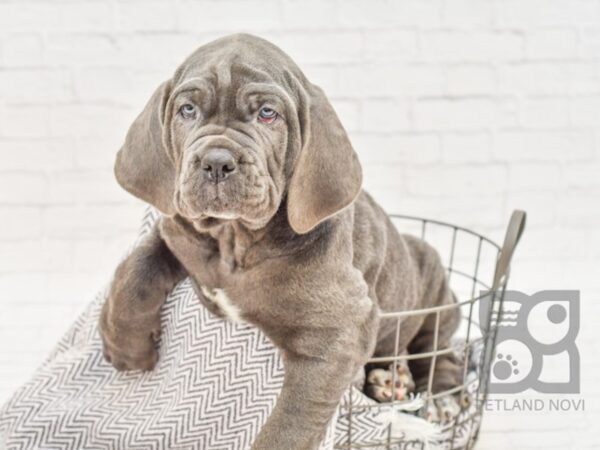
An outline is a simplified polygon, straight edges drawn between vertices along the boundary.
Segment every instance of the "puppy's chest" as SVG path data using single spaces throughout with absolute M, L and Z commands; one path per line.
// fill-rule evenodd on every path
M 242 322 L 250 315 L 263 300 L 264 289 L 261 281 L 260 270 L 256 270 L 257 263 L 256 252 L 248 251 L 240 252 L 232 240 L 225 239 L 220 241 L 207 237 L 202 237 L 179 230 L 178 233 L 165 233 L 169 247 L 177 258 L 183 265 L 193 281 L 195 290 L 200 300 L 206 308 L 214 314 L 233 321 Z
M 244 317 L 249 305 L 252 301 L 253 294 L 244 289 L 245 283 L 243 273 L 236 273 L 231 271 L 216 259 L 205 261 L 204 268 L 190 273 L 195 285 L 195 289 L 200 300 L 207 309 L 216 315 L 235 322 L 245 322 Z
M 219 316 L 238 323 L 244 322 L 241 308 L 229 296 L 225 289 L 221 288 L 212 288 L 202 285 L 199 286 L 202 295 L 201 300 L 210 311 Z

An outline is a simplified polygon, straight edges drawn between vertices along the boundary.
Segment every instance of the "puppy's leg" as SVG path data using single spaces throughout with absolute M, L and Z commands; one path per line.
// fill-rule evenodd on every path
M 284 383 L 275 407 L 252 446 L 252 450 L 316 450 L 325 436 L 328 424 L 333 416 L 345 389 L 349 387 L 356 373 L 365 364 L 372 347 L 376 335 L 360 336 L 360 330 L 337 329 L 329 332 L 311 330 L 293 337 L 294 341 L 301 342 L 302 349 L 295 346 L 282 351 L 285 373 Z M 376 328 L 365 326 L 364 331 Z
M 185 272 L 179 263 L 171 253 L 159 234 L 157 226 L 151 232 L 145 239 L 118 267 L 107 298 L 103 306 L 100 319 L 100 333 L 102 338 L 104 357 L 119 370 L 139 369 L 148 370 L 153 368 L 157 360 L 157 353 L 154 345 L 160 334 L 160 308 L 169 293 L 176 284 L 184 278 Z

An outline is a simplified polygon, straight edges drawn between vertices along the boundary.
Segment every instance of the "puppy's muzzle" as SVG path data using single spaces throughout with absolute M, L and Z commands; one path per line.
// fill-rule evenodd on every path
M 216 184 L 223 181 L 236 171 L 237 165 L 233 155 L 228 150 L 221 148 L 215 148 L 207 152 L 201 159 L 200 164 L 204 177 Z

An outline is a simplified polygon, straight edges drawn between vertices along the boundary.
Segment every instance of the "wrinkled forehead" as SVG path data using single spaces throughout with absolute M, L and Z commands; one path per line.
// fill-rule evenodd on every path
M 291 94 L 296 89 L 295 83 L 304 84 L 305 78 L 301 71 L 288 55 L 274 45 L 262 39 L 248 35 L 235 35 L 216 40 L 199 48 L 185 60 L 176 72 L 173 81 L 175 86 L 183 84 L 189 80 L 198 79 L 204 80 L 217 88 L 226 89 L 235 88 L 248 83 L 270 83 L 279 85 Z

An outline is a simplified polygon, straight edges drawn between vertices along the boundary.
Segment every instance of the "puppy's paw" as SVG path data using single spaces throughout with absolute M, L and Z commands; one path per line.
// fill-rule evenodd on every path
M 388 402 L 396 400 L 402 401 L 408 399 L 410 393 L 414 391 L 415 385 L 410 371 L 405 361 L 401 361 L 396 364 L 396 376 L 393 375 L 394 363 L 387 369 L 376 368 L 370 371 L 367 376 L 365 388 L 365 393 L 372 398 L 381 402 Z
M 135 323 L 135 321 L 110 320 L 104 307 L 100 322 L 100 333 L 103 345 L 103 354 L 105 359 L 112 364 L 114 368 L 121 371 L 128 370 L 153 370 L 158 360 L 158 352 L 155 347 L 160 335 L 160 322 L 158 318 L 154 322 L 153 326 L 149 327 L 142 323 Z
M 442 396 L 444 397 L 437 398 L 432 401 L 428 402 L 425 412 L 425 418 L 431 422 L 439 422 L 443 423 L 452 421 L 457 418 L 461 411 L 461 404 L 458 396 L 454 395 Z

